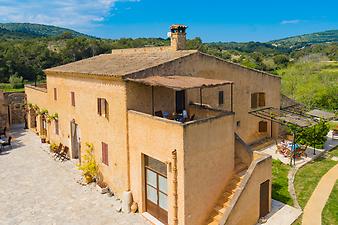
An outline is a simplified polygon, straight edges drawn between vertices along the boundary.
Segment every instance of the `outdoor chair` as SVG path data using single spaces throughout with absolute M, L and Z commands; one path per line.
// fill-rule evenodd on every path
M 299 158 L 305 156 L 303 157 L 307 157 L 307 153 L 306 152 L 308 145 L 304 145 L 306 146 L 301 146 L 298 150 L 296 154 L 296 158 Z
M 61 142 L 58 147 L 54 153 L 54 156 L 53 156 L 56 160 L 57 156 L 58 158 L 60 154 L 61 154 L 63 146 Z
M 59 159 L 62 161 L 64 161 L 68 159 L 68 155 L 69 149 L 67 146 L 64 146 L 63 150 L 60 154 Z
M 334 139 L 338 138 L 338 127 L 337 129 L 333 129 L 332 134 L 332 139 Z
M 6 146 L 10 146 L 8 147 L 12 148 L 11 142 L 12 138 L 11 135 L 7 140 L 6 142 L 1 143 L 1 147 L 3 150 Z
M 2 135 L 6 137 L 6 132 L 7 128 L 5 126 L 4 129 L 0 131 L 0 136 L 2 136 Z
M 163 117 L 163 115 L 162 111 L 156 111 L 155 114 L 155 116 L 159 117 Z

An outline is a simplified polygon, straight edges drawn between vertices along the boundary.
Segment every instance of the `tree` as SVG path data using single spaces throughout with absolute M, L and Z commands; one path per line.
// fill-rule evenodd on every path
M 288 65 L 289 61 L 289 57 L 285 55 L 277 55 L 273 57 L 273 59 L 274 63 L 278 65 L 281 68 L 286 67 Z
M 9 81 L 11 85 L 12 88 L 14 89 L 23 88 L 24 84 L 23 82 L 23 78 L 16 73 L 17 74 L 15 74 L 11 76 L 10 75 Z

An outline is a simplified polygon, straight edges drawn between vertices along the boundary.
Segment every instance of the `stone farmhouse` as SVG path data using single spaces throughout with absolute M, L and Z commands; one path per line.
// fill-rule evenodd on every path
M 26 86 L 27 102 L 38 105 L 40 109 L 47 109 L 50 114 L 57 113 L 59 118 L 51 122 L 31 108 L 28 114 L 28 126 L 41 135 L 46 135 L 47 140 L 69 146 L 71 159 L 80 159 L 85 143 L 93 143 L 95 156 L 104 180 L 119 197 L 126 191 L 130 191 L 142 214 L 154 223 L 158 222 L 173 225 L 228 224 L 252 225 L 271 210 L 271 157 L 251 150 L 249 146 L 268 138 L 277 137 L 279 128 L 278 124 L 253 116 L 248 112 L 264 107 L 280 108 L 280 78 L 267 73 L 247 68 L 195 50 L 186 50 L 186 25 L 172 25 L 170 29 L 171 33 L 171 46 L 130 49 L 112 50 L 111 54 L 105 54 L 45 70 L 47 81 L 47 87 Z

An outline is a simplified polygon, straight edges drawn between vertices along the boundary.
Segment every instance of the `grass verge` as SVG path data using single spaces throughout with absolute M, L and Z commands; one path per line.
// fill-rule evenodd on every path
M 331 168 L 337 164 L 337 161 L 331 160 L 331 157 L 338 154 L 338 148 L 335 149 L 328 153 L 323 157 L 319 158 L 299 169 L 296 175 L 294 184 L 297 196 L 298 201 L 301 207 L 304 208 L 307 202 L 317 185 L 323 175 L 328 172 Z
M 288 165 L 283 164 L 281 161 L 277 160 L 273 160 L 272 163 L 272 178 L 273 176 L 272 183 L 272 198 L 279 201 L 289 205 L 293 205 L 293 200 L 290 195 L 288 189 L 288 173 L 290 169 L 290 166 Z
M 336 183 L 333 189 L 325 206 L 322 213 L 322 223 L 323 225 L 327 225 L 338 224 L 338 182 L 337 180 Z

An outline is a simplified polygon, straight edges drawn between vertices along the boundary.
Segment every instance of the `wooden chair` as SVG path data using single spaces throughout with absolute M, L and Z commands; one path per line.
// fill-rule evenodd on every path
M 62 151 L 63 146 L 61 142 L 58 147 L 54 153 L 54 156 L 53 156 L 55 159 L 59 157 L 59 156 Z
M 160 117 L 164 118 L 163 117 L 163 115 L 162 111 L 156 111 L 155 114 L 155 116 Z
M 334 139 L 338 138 L 338 128 L 334 129 L 333 128 L 332 135 L 332 139 Z
M 11 142 L 12 138 L 11 135 L 7 140 L 6 142 L 2 143 L 1 142 L 1 147 L 3 150 L 6 146 L 10 146 L 8 147 L 12 148 Z
M 5 126 L 4 129 L 0 131 L 0 136 L 4 135 L 6 138 L 6 132 L 7 128 Z
M 59 157 L 61 161 L 64 161 L 68 159 L 68 155 L 69 149 L 67 146 L 64 146 L 63 151 L 60 153 L 60 157 Z
M 308 145 L 304 145 L 306 146 L 302 146 L 298 149 L 297 153 L 297 157 L 307 157 L 307 155 L 306 151 L 308 147 Z

